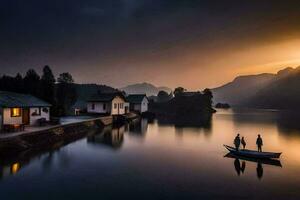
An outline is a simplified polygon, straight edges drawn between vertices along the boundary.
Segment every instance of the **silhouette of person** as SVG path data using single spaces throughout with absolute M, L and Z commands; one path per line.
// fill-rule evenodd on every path
M 257 137 L 256 143 L 258 150 L 258 152 L 262 152 L 263 141 L 259 133 L 258 135 L 258 139 Z
M 243 144 L 243 149 L 245 149 L 246 145 L 246 143 L 244 137 L 242 137 L 241 142 L 242 146 Z
M 241 172 L 244 173 L 245 171 L 246 166 L 246 162 L 244 161 L 242 161 Z
M 238 133 L 234 140 L 234 144 L 236 148 L 237 152 L 239 150 L 240 142 L 241 144 L 240 136 Z
M 236 171 L 238 176 L 240 176 L 241 171 L 241 167 L 239 159 L 236 158 L 234 162 L 235 169 Z
M 256 170 L 257 172 L 257 176 L 259 180 L 263 177 L 263 168 L 261 163 L 259 162 L 258 161 Z

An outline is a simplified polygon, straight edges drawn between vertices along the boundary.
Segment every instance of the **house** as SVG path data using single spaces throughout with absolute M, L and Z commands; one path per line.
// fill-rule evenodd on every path
M 149 101 L 146 95 L 144 94 L 135 94 L 131 95 L 128 95 L 127 98 L 126 98 L 130 105 L 130 111 L 139 112 L 139 113 L 143 113 L 148 111 L 148 107 Z
M 38 123 L 39 119 L 43 118 L 47 121 L 49 121 L 50 115 L 50 109 L 51 105 L 48 103 L 31 95 L 15 93 L 13 92 L 0 91 L 0 129 L 2 130 L 3 126 L 8 125 L 6 126 L 35 125 Z
M 129 106 L 124 96 L 120 93 L 99 93 L 97 94 L 92 96 L 87 102 L 87 112 L 90 113 L 98 114 L 115 115 L 123 115 L 129 112 Z
M 83 100 L 79 99 L 78 99 L 71 108 L 71 113 L 69 114 L 74 115 L 81 115 L 79 114 L 83 113 L 87 112 L 87 102 Z

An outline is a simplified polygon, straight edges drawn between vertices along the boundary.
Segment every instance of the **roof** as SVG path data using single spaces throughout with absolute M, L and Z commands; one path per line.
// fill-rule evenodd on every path
M 141 103 L 146 96 L 146 98 L 148 97 L 144 94 L 135 94 L 131 95 L 128 95 L 127 98 L 126 98 L 129 103 Z
M 42 100 L 31 95 L 4 91 L 0 91 L 0 107 L 5 107 L 9 108 L 16 107 L 49 107 L 52 105 Z
M 84 110 L 86 108 L 87 104 L 87 102 L 83 100 L 78 99 L 74 104 L 72 107 L 72 109 L 80 109 Z
M 113 100 L 114 98 L 118 96 L 125 100 L 125 98 L 122 94 L 118 93 L 99 93 L 97 94 L 96 94 L 92 96 L 90 96 L 92 97 L 88 99 L 88 102 L 109 102 Z

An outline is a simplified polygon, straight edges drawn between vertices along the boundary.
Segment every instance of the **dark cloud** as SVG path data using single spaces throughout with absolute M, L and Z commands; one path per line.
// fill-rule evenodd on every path
M 155 64 L 151 68 L 155 70 L 161 70 L 164 65 L 159 63 L 167 62 L 195 51 L 204 52 L 211 52 L 222 49 L 226 46 L 250 46 L 259 43 L 266 43 L 291 37 L 298 37 L 300 30 L 299 22 L 300 16 L 300 1 L 246 0 L 211 1 L 197 0 L 97 0 L 46 0 L 42 1 L 34 0 L 3 0 L 0 7 L 0 52 L 1 56 L 0 61 L 1 73 L 14 73 L 18 71 L 24 72 L 29 67 L 39 67 L 46 64 L 52 65 L 56 72 L 67 70 L 76 75 L 77 80 L 84 82 L 93 81 L 102 82 L 110 82 L 117 85 L 125 83 L 114 79 L 114 71 L 123 71 L 127 74 L 137 70 L 136 76 L 144 76 L 136 69 L 149 71 L 149 67 L 155 60 Z M 81 75 L 84 71 L 95 76 Z M 178 66 L 164 70 L 169 71 Z M 134 82 L 133 77 L 128 82 Z

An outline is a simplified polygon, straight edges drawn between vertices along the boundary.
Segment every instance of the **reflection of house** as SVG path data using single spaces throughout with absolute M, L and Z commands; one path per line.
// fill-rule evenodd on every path
M 139 120 L 135 120 L 130 123 L 129 124 L 129 132 L 130 134 L 141 135 L 145 135 L 146 131 L 147 133 L 148 125 L 148 120 L 144 118 L 143 118 Z
M 147 96 L 144 94 L 133 94 L 135 95 L 131 95 L 127 96 L 127 100 L 130 104 L 130 111 L 134 111 L 136 112 L 143 113 L 148 111 L 148 104 L 149 102 Z
M 107 145 L 115 149 L 116 149 L 120 148 L 123 143 L 124 138 L 125 126 L 123 126 L 119 128 L 105 127 L 102 133 L 88 137 L 88 142 L 91 143 L 98 144 L 102 144 Z
M 90 113 L 101 114 L 118 115 L 122 115 L 126 113 L 126 108 L 128 111 L 128 109 L 125 98 L 122 94 L 116 93 L 98 93 L 90 98 L 88 101 L 87 106 L 87 112 Z
M 50 104 L 43 101 L 33 96 L 25 94 L 21 94 L 10 92 L 6 92 L 0 91 L 0 128 L 2 129 L 4 125 L 10 125 L 14 126 L 21 125 L 33 125 L 37 124 L 38 120 L 42 118 L 49 122 L 50 110 Z

